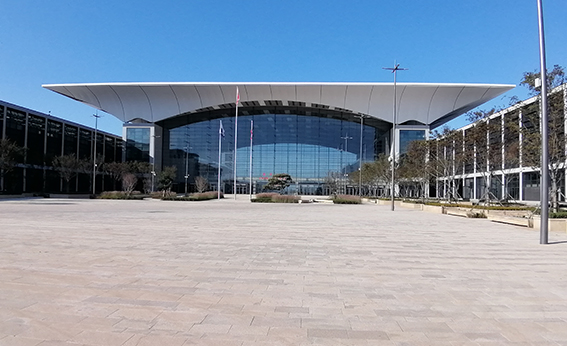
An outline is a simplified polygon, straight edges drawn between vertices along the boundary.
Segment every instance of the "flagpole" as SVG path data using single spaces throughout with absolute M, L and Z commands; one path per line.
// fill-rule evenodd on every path
M 234 176 L 233 183 L 233 188 L 234 198 L 236 201 L 236 193 L 237 189 L 236 185 L 237 179 L 237 173 L 236 169 L 237 161 L 237 135 L 238 119 L 239 95 L 239 91 L 237 86 L 236 91 L 236 110 L 235 114 L 234 135 L 234 157 L 233 172 Z
M 219 124 L 218 145 L 219 149 L 218 150 L 218 166 L 217 187 L 218 192 L 217 190 L 218 199 L 220 199 L 221 183 L 221 147 L 222 143 L 221 140 L 223 127 L 222 129 L 222 120 L 220 120 Z
M 249 190 L 250 199 L 252 199 L 252 185 L 253 187 L 252 180 L 252 157 L 253 137 L 253 120 L 251 120 L 250 123 L 250 150 L 249 169 L 249 180 L 250 192 Z

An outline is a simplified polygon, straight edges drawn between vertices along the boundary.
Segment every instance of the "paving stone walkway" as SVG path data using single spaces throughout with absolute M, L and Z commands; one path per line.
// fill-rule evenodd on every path
M 37 199 L 0 201 L 0 345 L 240 345 L 567 345 L 567 234 L 550 233 L 551 245 L 539 245 L 539 232 L 479 219 L 466 219 L 399 208 L 392 213 L 387 206 L 368 205 L 272 204 L 251 204 L 243 197 L 238 200 L 191 202 L 74 200 Z

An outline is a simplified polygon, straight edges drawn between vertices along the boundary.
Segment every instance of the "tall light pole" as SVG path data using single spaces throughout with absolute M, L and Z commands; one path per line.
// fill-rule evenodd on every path
M 233 171 L 234 169 L 233 175 L 234 173 L 233 182 L 233 188 L 234 198 L 236 201 L 237 185 L 236 187 L 237 181 L 237 145 L 238 123 L 238 111 L 240 96 L 238 86 L 236 89 L 236 108 L 235 113 L 234 134 L 234 158 Z
M 348 154 L 348 140 L 350 140 L 354 138 L 349 136 L 348 137 L 348 132 L 344 137 L 340 137 L 345 141 L 345 148 L 343 151 L 344 152 L 345 150 Z M 346 188 L 346 175 L 347 175 L 346 171 L 346 167 L 344 167 L 344 171 L 340 173 L 343 175 L 342 180 L 344 183 L 344 191 L 345 195 L 347 193 Z M 342 151 L 341 153 L 341 166 L 343 162 L 342 157 Z
M 187 145 L 185 148 L 185 176 L 184 174 L 185 182 L 185 195 L 187 195 L 188 191 L 188 180 L 189 176 L 188 171 L 188 152 L 189 148 Z
M 152 135 L 154 152 L 153 151 L 153 155 L 151 157 L 151 163 L 152 167 L 151 174 L 151 192 L 154 192 L 155 187 L 155 178 L 156 174 L 155 169 L 155 149 L 156 145 L 155 144 L 155 140 L 156 138 L 160 138 L 160 136 L 154 135 Z
M 391 177 L 391 210 L 394 211 L 395 209 L 395 173 L 396 151 L 396 118 L 397 114 L 396 110 L 397 96 L 396 84 L 397 80 L 397 71 L 408 70 L 404 68 L 400 68 L 396 61 L 393 68 L 383 68 L 383 69 L 392 71 L 394 75 L 394 85 L 393 108 L 393 115 L 392 138 L 391 142 L 392 150 Z
M 222 125 L 222 120 L 219 120 L 219 125 L 218 146 L 218 165 L 217 186 L 217 199 L 220 199 L 221 187 L 221 160 L 222 144 L 221 140 L 224 135 L 225 135 L 223 126 Z
M 362 170 L 363 150 L 363 123 L 364 115 L 360 115 L 360 138 L 359 159 L 359 195 L 361 198 L 362 194 Z
M 249 198 L 252 199 L 252 193 L 253 185 L 252 178 L 253 158 L 253 120 L 251 120 L 250 123 L 250 141 L 249 162 Z
M 540 184 L 541 188 L 540 195 L 541 214 L 540 235 L 540 244 L 548 244 L 548 212 L 549 190 L 548 186 L 549 168 L 548 145 L 548 125 L 547 102 L 547 86 L 546 67 L 545 44 L 543 18 L 543 13 L 542 0 L 537 0 L 538 10 L 539 36 L 541 85 L 541 132 L 542 144 L 541 161 Z
M 93 166 L 92 181 L 93 179 L 92 188 L 92 194 L 96 196 L 96 177 L 97 163 L 96 158 L 97 152 L 96 148 L 97 142 L 97 138 L 98 120 L 101 116 L 97 114 L 92 114 L 95 119 L 95 129 L 94 133 L 93 150 Z

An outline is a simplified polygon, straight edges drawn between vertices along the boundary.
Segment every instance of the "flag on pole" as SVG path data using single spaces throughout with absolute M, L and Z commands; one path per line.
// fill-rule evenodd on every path
M 238 87 L 237 86 L 236 93 L 236 105 L 240 104 L 239 103 L 240 98 L 239 91 Z
M 219 134 L 221 137 L 225 137 L 225 131 L 222 124 L 222 120 L 220 120 Z
M 250 124 L 251 122 L 250 136 L 251 141 L 253 138 L 253 122 L 251 119 Z

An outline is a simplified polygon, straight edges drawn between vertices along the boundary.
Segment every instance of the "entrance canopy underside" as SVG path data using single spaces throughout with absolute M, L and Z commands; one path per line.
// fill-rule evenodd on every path
M 240 103 L 245 106 L 262 106 L 279 105 L 297 107 L 310 107 L 352 112 L 371 116 L 392 123 L 394 83 L 182 83 L 104 83 L 82 84 L 48 84 L 43 87 L 113 115 L 124 122 L 140 119 L 150 122 L 157 122 L 184 113 L 197 113 L 208 110 L 234 108 L 236 99 L 236 87 L 240 92 Z M 514 88 L 514 85 L 500 84 L 439 84 L 417 83 L 397 83 L 397 123 L 416 121 L 432 127 L 438 126 Z

